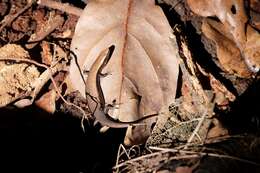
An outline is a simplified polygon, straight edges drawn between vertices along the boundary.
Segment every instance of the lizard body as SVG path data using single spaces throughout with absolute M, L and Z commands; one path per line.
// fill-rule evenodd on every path
M 88 104 L 90 111 L 94 113 L 94 116 L 99 123 L 101 123 L 101 125 L 106 126 L 113 128 L 126 128 L 130 126 L 143 125 L 142 121 L 148 118 L 153 117 L 159 115 L 157 114 L 158 113 L 147 116 L 144 117 L 135 121 L 127 122 L 121 122 L 116 120 L 111 117 L 106 113 L 105 114 L 105 109 L 106 105 L 104 96 L 100 83 L 100 78 L 103 68 L 106 66 L 110 59 L 112 55 L 115 48 L 114 44 L 107 49 L 101 52 L 100 56 L 97 59 L 92 66 L 88 74 L 88 76 L 86 86 L 86 96 Z M 96 99 L 95 101 L 92 99 Z

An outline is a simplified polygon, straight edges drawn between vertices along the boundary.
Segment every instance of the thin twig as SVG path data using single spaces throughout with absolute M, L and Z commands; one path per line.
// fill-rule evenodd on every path
M 177 1 L 174 5 L 171 6 L 170 10 L 174 9 L 174 11 L 177 6 L 178 5 L 183 1 L 181 0 Z
M 175 153 L 190 154 L 199 154 L 201 156 L 208 156 L 222 158 L 230 159 L 235 160 L 246 163 L 251 164 L 256 166 L 260 166 L 260 163 L 257 163 L 249 160 L 243 159 L 233 156 L 226 155 L 213 153 L 199 152 L 193 151 L 181 150 L 166 148 L 156 147 L 151 147 L 153 146 L 149 147 L 150 149 L 162 152 L 168 152 L 166 151 Z
M 187 142 L 187 145 L 189 145 L 193 140 L 195 136 L 199 136 L 198 133 L 200 129 L 200 128 L 205 120 L 207 116 L 207 111 L 205 110 L 198 124 L 192 134 L 189 138 Z M 185 149 L 187 148 L 186 146 Z
M 71 6 L 71 5 L 67 3 L 63 3 L 50 0 L 38 0 L 37 3 L 37 4 L 51 8 L 59 10 L 65 12 L 69 14 L 73 14 L 74 15 L 79 16 L 81 15 L 83 10 L 79 8 Z
M 117 165 L 118 166 L 113 167 L 113 169 L 119 169 L 119 168 L 127 165 L 130 164 L 134 165 L 135 162 L 148 158 L 158 155 L 164 154 L 160 152 L 156 152 L 148 155 L 146 155 L 143 156 L 130 160 L 127 161 Z M 168 161 L 173 160 L 189 159 L 201 157 L 201 156 L 197 154 L 194 154 L 190 155 L 176 156 L 170 157 Z M 169 153 L 168 151 L 164 153 Z

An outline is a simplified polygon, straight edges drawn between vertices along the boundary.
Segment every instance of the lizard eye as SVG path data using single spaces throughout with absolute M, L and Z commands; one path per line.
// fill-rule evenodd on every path
M 83 74 L 88 74 L 89 72 L 89 70 L 85 70 L 87 69 L 83 70 Z
M 112 103 L 114 104 L 112 105 L 116 104 L 116 99 L 113 99 Z

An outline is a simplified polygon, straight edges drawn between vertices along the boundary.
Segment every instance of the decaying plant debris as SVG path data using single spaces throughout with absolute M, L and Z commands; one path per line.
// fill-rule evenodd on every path
M 35 105 L 51 114 L 59 111 L 81 119 L 81 127 L 84 132 L 89 133 L 84 122 L 104 125 L 95 118 L 97 113 L 106 120 L 115 124 L 125 123 L 127 128 L 124 140 L 124 144 L 131 148 L 125 149 L 124 145 L 120 146 L 113 170 L 117 172 L 166 172 L 187 173 L 204 171 L 209 172 L 242 172 L 246 170 L 260 172 L 259 139 L 254 135 L 258 130 L 249 135 L 244 134 L 242 130 L 235 134 L 226 120 L 237 108 L 243 95 L 252 87 L 258 84 L 260 63 L 260 16 L 260 3 L 256 0 L 209 1 L 205 0 L 143 0 L 88 0 L 84 9 L 76 7 L 71 3 L 51 0 L 36 0 L 0 1 L 0 82 L 0 107 L 16 106 L 21 109 L 28 106 Z M 108 124 L 99 131 L 105 133 L 110 129 Z M 253 120 L 259 122 L 259 114 Z M 149 117 L 142 121 L 137 121 L 145 117 Z M 138 147 L 133 144 L 143 144 Z

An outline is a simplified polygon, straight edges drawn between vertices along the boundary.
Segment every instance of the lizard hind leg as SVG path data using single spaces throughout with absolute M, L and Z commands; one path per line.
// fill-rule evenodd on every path
M 108 131 L 110 128 L 111 127 L 106 126 L 102 126 L 104 127 L 101 127 L 99 131 L 100 133 L 104 133 Z

